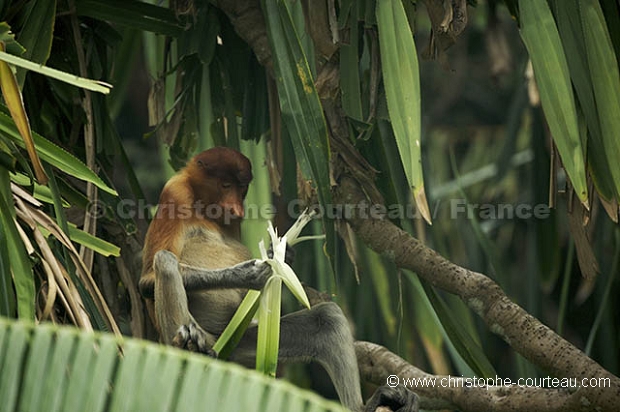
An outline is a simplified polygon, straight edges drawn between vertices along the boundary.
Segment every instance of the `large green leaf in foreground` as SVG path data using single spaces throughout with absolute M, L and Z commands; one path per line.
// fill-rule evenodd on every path
M 177 411 L 200 410 L 235 411 L 314 411 L 346 411 L 340 405 L 330 402 L 281 380 L 275 380 L 236 365 L 140 340 L 120 340 L 111 335 L 87 333 L 74 328 L 30 324 L 0 319 L 0 397 L 3 411 L 114 411 Z

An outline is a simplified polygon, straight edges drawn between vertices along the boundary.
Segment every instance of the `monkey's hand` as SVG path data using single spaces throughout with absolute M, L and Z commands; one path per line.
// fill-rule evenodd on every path
M 236 276 L 242 276 L 244 285 L 242 286 L 249 289 L 260 290 L 264 287 L 267 281 L 272 276 L 272 268 L 268 263 L 257 260 L 250 260 L 236 265 L 232 268 L 239 274 Z
M 419 397 L 413 392 L 400 385 L 395 387 L 383 386 L 378 388 L 365 406 L 365 412 L 374 412 L 379 406 L 386 406 L 395 412 L 418 412 L 419 408 Z
M 271 265 L 257 260 L 248 260 L 231 267 L 219 269 L 207 269 L 181 264 L 179 265 L 183 278 L 185 289 L 189 291 L 224 288 L 234 288 L 253 289 L 258 290 L 262 289 L 272 273 Z
M 286 250 L 285 253 L 285 263 L 287 263 L 290 267 L 293 264 L 296 252 L 295 251 L 291 246 L 287 244 Z M 273 246 L 269 246 L 271 247 L 267 250 L 267 254 L 269 258 L 273 258 Z
M 192 318 L 189 323 L 190 324 L 180 326 L 175 336 L 172 341 L 172 346 L 194 352 L 200 352 L 212 357 L 217 358 L 217 354 L 212 349 L 214 337 L 211 335 L 198 325 L 196 321 Z

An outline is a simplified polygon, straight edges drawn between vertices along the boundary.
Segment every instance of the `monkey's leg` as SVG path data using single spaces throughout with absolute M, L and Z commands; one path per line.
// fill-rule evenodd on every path
M 183 280 L 179 271 L 177 258 L 171 253 L 157 253 L 154 259 L 155 282 L 154 287 L 154 299 L 155 313 L 162 341 L 168 345 L 195 350 L 205 351 L 213 345 L 215 338 L 200 328 L 189 312 L 186 292 L 183 284 Z
M 339 307 L 334 302 L 325 302 L 317 305 L 308 310 L 298 311 L 282 317 L 281 322 L 279 354 L 279 359 L 284 362 L 291 361 L 315 361 L 322 365 L 328 373 L 333 383 L 342 404 L 353 411 L 362 411 L 363 407 L 357 362 L 353 344 L 353 340 L 347 320 Z M 257 326 L 252 326 L 248 330 L 231 356 L 232 361 L 243 364 L 249 367 L 254 367 L 256 346 Z

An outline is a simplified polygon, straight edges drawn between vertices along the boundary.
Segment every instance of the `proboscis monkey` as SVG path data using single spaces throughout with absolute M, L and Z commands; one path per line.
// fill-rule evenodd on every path
M 150 313 L 164 343 L 205 353 L 211 353 L 211 348 L 230 320 L 248 289 L 261 289 L 271 274 L 270 265 L 252 260 L 247 248 L 240 243 L 240 222 L 244 215 L 243 201 L 252 177 L 250 161 L 240 153 L 230 148 L 218 147 L 200 153 L 188 162 L 187 166 L 167 182 L 161 194 L 158 209 L 147 233 L 143 256 L 143 270 L 139 285 L 142 295 L 146 298 Z M 328 302 L 281 317 L 279 361 L 316 361 L 325 368 L 333 382 L 341 402 L 353 411 L 370 411 L 381 405 L 388 405 L 401 412 L 417 411 L 417 396 L 403 388 L 380 387 L 364 408 L 361 392 L 358 369 L 351 332 L 343 312 L 335 303 Z M 231 360 L 249 366 L 254 365 L 257 327 L 250 326 L 231 356 Z

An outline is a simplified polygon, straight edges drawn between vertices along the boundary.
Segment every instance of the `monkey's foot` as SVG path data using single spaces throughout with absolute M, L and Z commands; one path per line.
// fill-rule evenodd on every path
M 374 412 L 379 406 L 386 406 L 395 412 L 418 412 L 419 408 L 419 398 L 415 393 L 400 385 L 395 387 L 382 386 L 378 388 L 365 406 L 365 412 Z
M 210 335 L 193 320 L 191 320 L 188 325 L 184 325 L 180 326 L 172 342 L 172 345 L 179 348 L 195 352 L 200 352 L 212 357 L 217 357 L 217 354 L 212 349 L 211 345 L 209 345 Z

